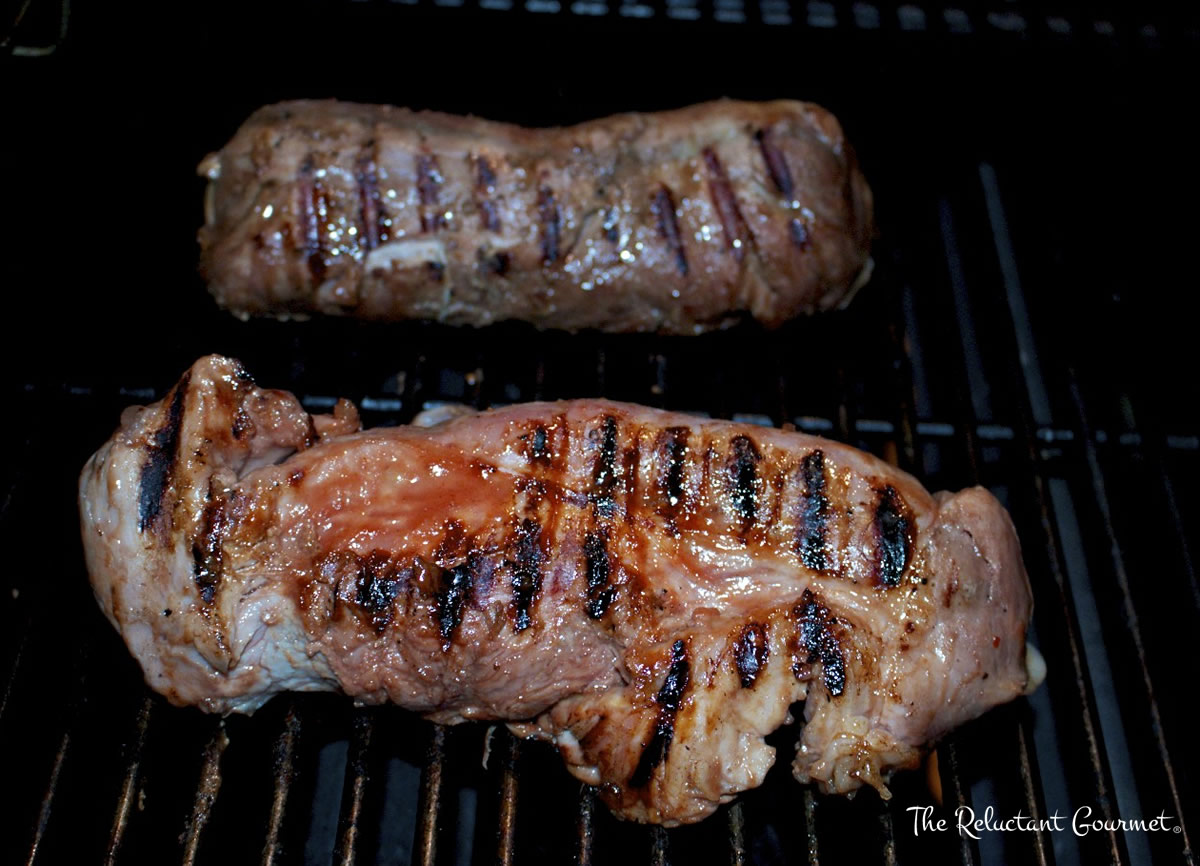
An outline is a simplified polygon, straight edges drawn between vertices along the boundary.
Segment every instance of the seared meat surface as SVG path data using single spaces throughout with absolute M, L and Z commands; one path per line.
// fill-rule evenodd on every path
M 199 170 L 209 178 L 201 267 L 218 302 L 239 315 L 343 314 L 372 319 L 426 318 L 470 326 L 517 318 L 543 327 L 690 334 L 721 327 L 749 315 L 769 325 L 839 305 L 867 278 L 873 221 L 871 193 L 835 118 L 817 105 L 786 101 L 759 103 L 721 101 L 658 114 L 625 114 L 566 128 L 528 129 L 472 118 L 349 103 L 298 101 L 261 108 Z
M 331 415 L 309 416 L 290 393 L 258 389 L 237 362 L 214 356 L 199 360 L 160 403 L 127 411 L 122 426 L 85 466 L 79 485 L 83 537 L 95 596 L 144 669 L 148 683 L 173 701 L 219 712 L 251 712 L 281 690 L 339 690 L 367 702 L 391 701 L 446 723 L 478 718 L 510 721 L 521 734 L 554 740 L 573 774 L 596 785 L 618 815 L 668 824 L 698 820 L 738 792 L 759 784 L 776 756 L 762 738 L 788 719 L 789 705 L 806 700 L 794 775 L 839 793 L 870 784 L 886 794 L 886 774 L 917 763 L 924 747 L 953 727 L 1017 696 L 1027 686 L 1024 639 L 1032 601 L 1012 524 L 996 499 L 980 488 L 931 496 L 913 478 L 856 449 L 814 437 L 598 400 L 518 405 L 421 426 L 359 430 L 356 411 L 343 401 Z

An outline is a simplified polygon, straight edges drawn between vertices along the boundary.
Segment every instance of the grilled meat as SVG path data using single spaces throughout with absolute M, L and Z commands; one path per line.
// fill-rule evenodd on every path
M 738 792 L 760 783 L 775 757 L 762 738 L 787 720 L 792 703 L 806 700 L 794 775 L 840 793 L 868 784 L 884 792 L 888 772 L 916 764 L 923 748 L 956 725 L 1020 694 L 1026 686 L 1025 634 L 1032 601 L 1013 528 L 1001 505 L 981 488 L 930 496 L 913 478 L 853 448 L 809 436 L 597 400 L 520 405 L 420 426 L 360 430 L 355 409 L 344 401 L 329 415 L 309 416 L 290 393 L 258 389 L 236 362 L 215 356 L 198 361 L 161 403 L 128 410 L 120 430 L 90 459 L 80 479 L 80 509 L 89 570 L 98 600 L 144 669 L 148 683 L 173 701 L 219 712 L 249 712 L 285 690 L 339 690 L 367 702 L 391 701 L 441 721 L 508 719 L 521 734 L 554 740 L 573 774 L 596 785 L 618 815 L 668 824 L 698 820 Z
M 205 225 L 200 232 L 203 271 L 218 302 L 239 315 L 345 314 L 371 319 L 421 318 L 474 326 L 514 318 L 544 327 L 691 334 L 726 325 L 747 314 L 773 327 L 796 315 L 841 305 L 868 273 L 868 246 L 873 231 L 871 193 L 835 118 L 818 106 L 796 102 L 749 103 L 722 101 L 659 114 L 627 114 L 565 128 L 533 130 L 476 119 L 383 106 L 301 101 L 264 107 L 251 116 L 228 144 L 199 168 L 209 179 Z

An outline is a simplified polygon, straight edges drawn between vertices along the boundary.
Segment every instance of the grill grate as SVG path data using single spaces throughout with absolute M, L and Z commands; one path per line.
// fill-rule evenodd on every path
M 375 1 L 330 6 L 329 43 L 368 20 L 520 22 L 537 52 L 511 48 L 513 69 L 494 76 L 510 86 L 558 56 L 538 40 L 582 16 L 606 34 L 628 34 L 631 56 L 660 56 L 662 34 L 685 33 L 704 54 L 735 33 L 754 33 L 720 92 L 768 98 L 792 70 L 788 39 L 805 32 L 812 68 L 846 75 L 812 93 L 846 118 L 878 197 L 881 228 L 875 282 L 849 310 L 766 334 L 747 328 L 691 340 L 532 333 L 515 325 L 468 333 L 417 324 L 388 328 L 344 322 L 238 324 L 211 309 L 191 274 L 194 190 L 169 201 L 152 263 L 191 292 L 163 302 L 155 278 L 138 279 L 127 304 L 73 298 L 79 309 L 45 331 L 54 349 L 7 366 L 3 394 L 15 420 L 0 431 L 0 538 L 15 557 L 0 604 L 0 739 L 14 745 L 5 783 L 14 801 L 0 855 L 3 862 L 366 863 L 708 863 L 1195 863 L 1190 842 L 1200 796 L 1186 769 L 1200 765 L 1184 689 L 1171 689 L 1184 639 L 1200 625 L 1200 593 L 1188 531 L 1200 510 L 1200 437 L 1194 384 L 1162 370 L 1187 371 L 1186 331 L 1125 289 L 1140 280 L 1162 287 L 1175 280 L 1171 226 L 1120 224 L 1128 213 L 1153 214 L 1157 193 L 1094 187 L 1118 160 L 1147 169 L 1145 188 L 1194 187 L 1195 170 L 1177 167 L 1167 95 L 1143 110 L 1130 98 L 1191 68 L 1178 59 L 1198 31 L 1164 7 L 1136 16 L 1118 10 L 823 3 L 529 2 L 420 0 L 412 9 Z M 480 726 L 436 727 L 391 708 L 356 709 L 329 695 L 279 698 L 252 718 L 211 719 L 147 695 L 132 661 L 86 591 L 72 500 L 75 472 L 129 402 L 152 400 L 187 363 L 208 350 L 241 356 L 263 384 L 293 388 L 314 411 L 345 394 L 360 402 L 366 424 L 399 424 L 438 401 L 484 405 L 598 395 L 763 424 L 789 424 L 864 448 L 921 477 L 931 489 L 988 485 L 1011 509 L 1035 590 L 1034 639 L 1051 668 L 1041 691 L 958 730 L 936 750 L 945 814 L 957 806 L 1042 817 L 1090 806 L 1098 819 L 1172 816 L 1180 833 L 1060 832 L 913 835 L 910 808 L 934 802 L 918 773 L 896 778 L 894 800 L 825 798 L 790 781 L 786 765 L 794 731 L 773 736 L 781 758 L 766 782 L 700 825 L 668 831 L 621 824 L 542 747 Z M 83 120 L 53 120 L 54 97 L 96 60 L 84 45 L 139 45 L 138 65 L 162 51 L 127 21 L 97 22 L 76 11 L 74 40 L 9 107 L 46 133 L 24 144 L 12 164 L 59 165 L 88 115 L 84 96 L 70 104 Z M 181 84 L 203 109 L 164 122 L 167 140 L 212 140 L 256 103 L 283 95 L 231 72 L 218 83 L 243 87 L 235 107 Z M 563 68 L 560 96 L 547 110 L 555 120 L 629 107 L 626 72 L 612 70 L 613 103 L 597 106 L 592 76 Z M 238 40 L 203 30 L 167 68 L 178 69 Z M 945 81 L 948 64 L 975 72 L 1028 67 L 1008 83 Z M 16 189 L 41 227 L 44 193 L 33 171 Z M 369 35 L 328 61 L 335 70 L 385 47 Z M 320 93 L 330 69 L 290 67 L 302 92 Z M 369 63 L 357 98 L 396 100 Z M 675 103 L 718 95 L 691 81 L 665 82 Z M 165 177 L 196 162 L 151 151 L 140 156 Z M 865 45 L 882 59 L 859 76 L 838 62 Z M 37 268 L 63 257 L 48 237 L 28 240 Z M 296 32 L 285 31 L 263 63 L 292 58 Z M 104 237 L 78 241 L 94 262 L 112 241 Z M 145 202 L 114 203 L 117 217 L 144 216 Z M 92 270 L 68 261 L 66 275 L 94 286 Z M 17 261 L 13 285 L 45 274 Z M 490 47 L 488 37 L 463 36 L 467 54 Z M 481 80 L 478 111 L 501 85 Z M 1118 131 L 1104 118 L 1124 113 L 1135 118 Z M 196 326 L 179 335 L 163 329 L 183 318 Z M 1087 80 L 1063 83 L 1081 63 Z M 508 104 L 515 120 L 536 109 Z M 133 131 L 162 131 L 135 117 Z

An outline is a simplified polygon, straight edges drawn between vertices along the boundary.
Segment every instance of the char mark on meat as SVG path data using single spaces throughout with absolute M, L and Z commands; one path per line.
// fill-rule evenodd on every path
M 678 272 L 685 277 L 688 273 L 688 264 L 677 220 L 675 203 L 670 189 L 665 186 L 660 186 L 656 192 L 652 204 L 652 211 L 656 214 L 659 235 L 665 240 L 673 255 Z
M 514 558 L 511 562 L 512 576 L 511 582 L 513 595 L 512 600 L 515 630 L 519 632 L 529 628 L 532 624 L 531 610 L 541 589 L 541 567 L 543 556 L 541 545 L 541 526 L 535 519 L 525 518 L 517 530 Z
M 168 405 L 167 417 L 162 426 L 155 433 L 147 449 L 147 458 L 142 467 L 139 485 L 139 531 L 144 531 L 158 516 L 177 461 L 184 406 L 191 374 L 185 374 L 175 388 Z
M 655 698 L 658 709 L 656 723 L 650 742 L 644 747 L 637 765 L 629 781 L 629 787 L 640 788 L 648 784 L 656 768 L 668 757 L 675 730 L 675 724 L 677 713 L 690 682 L 690 664 L 685 640 L 676 640 L 673 645 L 669 670 L 663 684 Z
M 552 264 L 558 260 L 560 252 L 561 236 L 561 217 L 558 206 L 553 193 L 548 187 L 542 187 L 539 191 L 537 206 L 540 224 L 542 228 L 542 261 L 544 265 Z
M 476 579 L 480 573 L 483 560 L 482 554 L 476 550 L 471 550 L 466 561 L 456 567 L 442 571 L 439 589 L 435 595 L 437 621 L 439 632 L 443 640 L 443 650 L 448 651 L 453 641 L 454 636 L 462 620 L 464 609 L 470 604 Z
M 612 514 L 615 505 L 614 494 L 617 479 L 616 468 L 617 437 L 618 431 L 616 417 L 607 414 L 602 421 L 600 451 L 596 458 L 593 470 L 593 481 L 590 497 L 599 516 L 606 517 Z
M 752 238 L 741 212 L 730 182 L 718 157 L 712 148 L 705 148 L 702 153 L 703 158 L 709 177 L 709 188 L 728 244 L 736 261 L 741 262 L 745 258 L 746 247 L 752 243 Z
M 784 155 L 770 139 L 769 135 L 765 130 L 760 130 L 755 133 L 754 137 L 758 144 L 770 176 L 776 188 L 789 201 L 793 198 L 794 186 L 790 170 Z
M 528 458 L 531 462 L 548 463 L 552 461 L 553 457 L 549 444 L 549 433 L 544 425 L 538 424 L 533 432 L 524 437 L 526 441 Z
M 752 688 L 761 672 L 765 670 L 769 655 L 769 645 L 766 627 L 759 623 L 750 623 L 742 629 L 735 643 L 734 654 L 740 682 L 742 688 Z
M 588 616 L 593 619 L 601 619 L 607 611 L 615 595 L 615 588 L 611 586 L 611 566 L 608 548 L 608 534 L 606 529 L 586 533 L 584 548 L 587 584 L 587 600 L 585 606 Z
M 312 157 L 308 156 L 301 164 L 297 186 L 299 201 L 299 209 L 306 261 L 311 275 L 315 283 L 320 283 L 324 278 L 326 269 L 325 254 L 322 239 L 321 224 L 327 212 L 327 207 L 321 185 L 315 176 Z
M 688 450 L 689 427 L 676 427 L 666 428 L 660 436 L 659 453 L 665 468 L 660 481 L 660 487 L 667 508 L 673 511 L 683 504 L 685 496 L 684 483 L 685 462 Z
M 805 566 L 816 571 L 825 572 L 830 566 L 826 537 L 829 508 L 824 453 L 816 449 L 802 460 L 801 469 L 805 488 L 800 531 L 798 537 L 798 551 Z
M 879 492 L 873 524 L 876 538 L 875 573 L 880 584 L 890 587 L 897 586 L 902 579 L 911 558 L 914 526 L 910 510 L 893 486 L 889 485 Z
M 797 620 L 800 647 L 805 653 L 804 666 L 820 662 L 822 666 L 822 680 L 830 697 L 838 697 L 844 692 L 846 681 L 845 662 L 835 629 L 838 624 L 836 619 L 811 591 L 806 588 L 799 604 L 792 611 Z M 794 671 L 799 679 L 806 673 L 806 668 L 800 665 L 798 657 L 794 662 Z
M 607 213 L 603 226 L 604 235 L 607 240 L 612 243 L 616 243 L 620 240 L 619 221 L 619 216 L 617 208 L 610 208 Z
M 426 233 L 436 231 L 444 225 L 444 221 L 440 206 L 440 190 L 443 180 L 436 157 L 430 154 L 419 154 L 416 160 L 416 183 L 421 207 L 421 230 Z
M 762 458 L 753 441 L 748 436 L 740 435 L 731 439 L 731 457 L 729 469 L 731 478 L 731 495 L 733 506 L 743 521 L 743 528 L 747 528 L 755 522 L 757 510 L 758 486 L 758 464 Z
M 479 155 L 476 160 L 477 170 L 476 187 L 481 218 L 481 226 L 485 231 L 498 232 L 502 229 L 498 210 L 491 197 L 494 191 L 496 183 L 496 176 L 487 158 Z
M 356 178 L 359 194 L 360 221 L 362 226 L 362 244 L 368 252 L 376 248 L 380 242 L 380 194 L 378 186 L 378 172 L 373 154 L 375 141 L 366 142 L 357 160 Z
M 193 562 L 193 579 L 204 602 L 212 604 L 222 576 L 224 539 L 230 527 L 227 500 L 216 498 L 207 503 L 202 515 L 198 532 L 192 544 Z
M 375 550 L 361 560 L 356 578 L 355 602 L 368 618 L 375 632 L 379 634 L 385 630 L 393 618 L 393 603 L 402 581 L 387 551 Z M 414 569 L 426 567 L 424 563 L 414 563 Z
M 811 245 L 811 235 L 805 221 L 797 217 L 791 220 L 789 226 L 789 232 L 791 240 L 796 247 L 803 251 L 808 250 Z

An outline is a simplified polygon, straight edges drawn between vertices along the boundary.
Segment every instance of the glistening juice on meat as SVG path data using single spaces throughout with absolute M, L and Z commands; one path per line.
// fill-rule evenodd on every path
M 423 426 L 360 430 L 355 408 L 343 400 L 330 415 L 309 416 L 290 393 L 259 389 L 237 362 L 212 355 L 197 362 L 158 404 L 127 410 L 122 426 L 85 466 L 79 483 L 83 539 L 96 598 L 143 667 L 148 684 L 173 701 L 217 712 L 251 712 L 283 690 L 337 690 L 367 702 L 391 701 L 442 722 L 507 720 L 519 734 L 553 741 L 573 774 L 597 786 L 608 805 L 622 817 L 669 824 L 699 820 L 739 792 L 760 784 L 776 756 L 763 737 L 789 720 L 789 705 L 806 701 L 793 774 L 828 791 L 848 792 L 867 784 L 885 794 L 888 773 L 917 764 L 924 749 L 951 728 L 1021 694 L 1028 685 L 1025 637 L 1032 601 L 1012 523 L 999 503 L 982 488 L 930 495 L 909 475 L 851 447 L 809 436 L 598 400 L 518 405 Z

